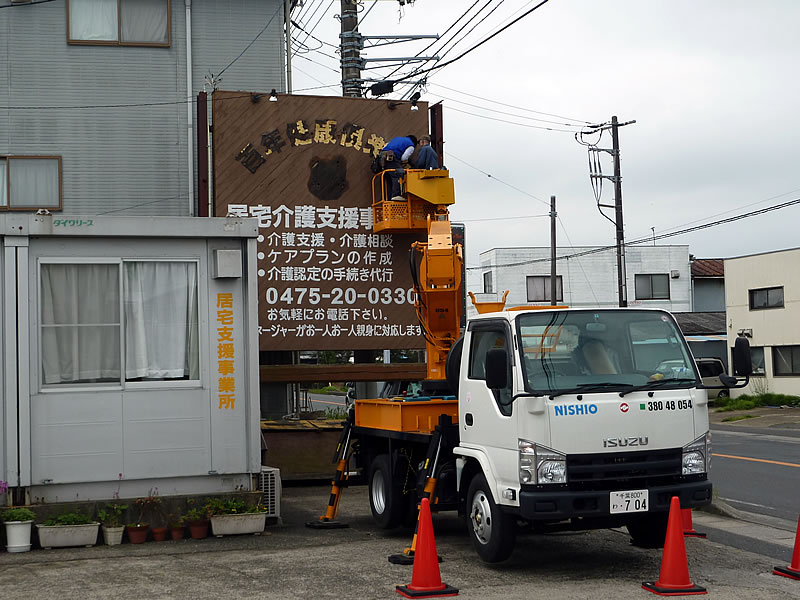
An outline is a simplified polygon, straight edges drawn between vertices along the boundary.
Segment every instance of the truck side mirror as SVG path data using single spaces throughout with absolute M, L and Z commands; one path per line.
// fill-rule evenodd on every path
M 486 384 L 489 389 L 502 389 L 507 387 L 508 358 L 506 350 L 502 348 L 496 348 L 488 351 L 485 360 Z
M 752 366 L 751 352 L 749 342 L 746 337 L 737 337 L 733 351 L 734 374 L 742 376 L 751 376 L 753 371 Z

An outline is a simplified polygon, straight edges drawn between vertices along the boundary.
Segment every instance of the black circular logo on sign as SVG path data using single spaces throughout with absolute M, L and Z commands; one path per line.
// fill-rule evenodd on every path
M 309 191 L 318 199 L 324 201 L 331 201 L 340 198 L 348 188 L 347 177 L 347 160 L 341 155 L 331 159 L 321 159 L 316 157 L 311 160 L 309 165 L 310 169 L 308 184 Z

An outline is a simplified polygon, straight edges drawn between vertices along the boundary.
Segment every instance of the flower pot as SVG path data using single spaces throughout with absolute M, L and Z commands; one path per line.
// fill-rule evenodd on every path
M 121 544 L 123 533 L 126 527 L 122 526 L 107 526 L 103 525 L 102 528 L 105 544 L 110 546 L 113 545 L 117 545 Z
M 208 523 L 207 519 L 202 521 L 189 521 L 188 526 L 189 524 L 190 535 L 192 539 L 203 539 L 207 537 L 208 533 Z
M 185 535 L 185 526 L 181 525 L 179 526 L 173 526 L 170 528 L 170 532 L 172 540 L 178 541 L 183 539 Z
M 153 527 L 152 530 L 153 541 L 165 541 L 167 536 L 167 527 Z
M 98 535 L 99 523 L 93 523 L 81 525 L 56 525 L 50 526 L 40 525 L 36 525 L 38 532 L 40 545 L 46 549 L 57 547 L 81 546 L 90 547 L 96 544 Z
M 7 543 L 6 548 L 8 552 L 26 552 L 30 550 L 31 546 L 30 538 L 31 538 L 32 519 L 25 521 L 9 521 L 5 522 L 6 537 Z
M 250 534 L 263 532 L 266 520 L 266 513 L 246 513 L 242 514 L 231 514 L 215 515 L 211 517 L 212 534 L 218 537 L 225 535 Z
M 140 544 L 145 542 L 147 538 L 149 527 L 148 525 L 142 525 L 136 526 L 128 525 L 126 529 L 130 543 L 135 544 Z

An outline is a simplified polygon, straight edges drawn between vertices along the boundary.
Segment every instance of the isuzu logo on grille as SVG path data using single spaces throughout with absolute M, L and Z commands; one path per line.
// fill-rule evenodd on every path
M 631 436 L 629 437 L 617 437 L 607 438 L 603 440 L 603 447 L 606 448 L 622 447 L 641 446 L 646 446 L 649 442 L 649 436 Z

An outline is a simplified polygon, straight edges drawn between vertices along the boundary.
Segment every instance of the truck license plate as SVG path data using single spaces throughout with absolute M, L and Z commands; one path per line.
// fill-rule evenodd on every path
M 629 491 L 614 491 L 610 492 L 610 514 L 620 513 L 646 512 L 649 510 L 648 503 L 648 490 L 631 490 Z

